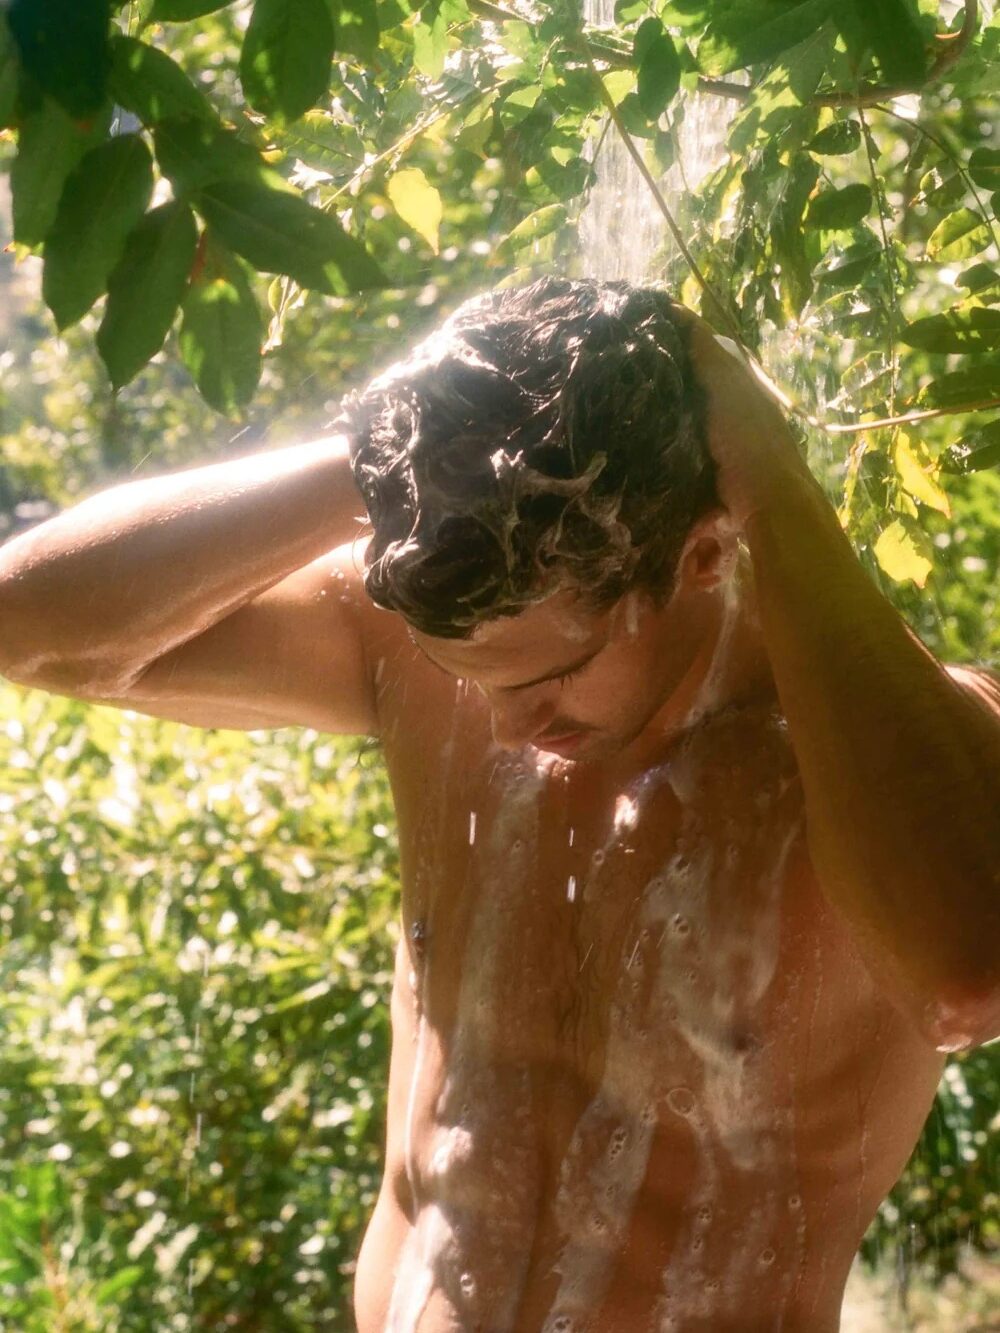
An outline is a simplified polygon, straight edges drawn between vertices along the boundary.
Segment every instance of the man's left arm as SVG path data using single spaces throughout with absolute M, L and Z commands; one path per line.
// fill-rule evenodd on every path
M 691 348 L 697 375 L 708 391 L 708 443 L 717 465 L 719 496 L 750 547 L 762 632 L 802 778 L 810 853 L 821 887 L 851 928 L 872 973 L 939 1050 L 970 1047 L 1000 1035 L 1000 687 L 969 670 L 940 664 L 874 585 L 857 559 L 832 507 L 796 450 L 786 419 L 737 358 L 722 348 L 705 323 L 682 311 L 691 324 Z
M 830 504 L 805 469 L 791 469 L 745 519 L 744 532 L 751 554 L 763 633 L 803 783 L 810 853 L 822 888 L 850 924 L 872 969 L 938 1049 L 961 1049 L 1000 1035 L 1000 690 L 969 671 L 941 665 L 885 599 L 859 564 Z

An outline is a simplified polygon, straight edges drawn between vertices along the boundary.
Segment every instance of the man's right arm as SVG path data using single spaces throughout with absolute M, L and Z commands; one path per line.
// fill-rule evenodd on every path
M 244 728 L 307 724 L 328 731 L 371 734 L 376 726 L 374 694 L 366 667 L 361 625 L 364 596 L 351 545 L 364 508 L 351 477 L 345 438 L 331 438 L 110 488 L 0 547 L 0 674 L 18 683 L 202 725 Z

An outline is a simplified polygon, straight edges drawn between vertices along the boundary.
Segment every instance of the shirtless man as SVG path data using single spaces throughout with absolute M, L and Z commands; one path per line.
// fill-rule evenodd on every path
M 1000 689 L 986 674 L 938 664 L 868 581 L 772 402 L 701 323 L 650 289 L 546 279 L 469 302 L 432 338 L 349 402 L 332 439 L 109 489 L 9 543 L 0 553 L 0 671 L 29 685 L 210 727 L 304 726 L 381 738 L 391 776 L 402 852 L 404 929 L 396 963 L 385 1179 L 358 1263 L 355 1306 L 360 1333 L 833 1333 L 846 1276 L 863 1231 L 907 1160 L 931 1103 L 946 1051 L 973 1046 L 1000 1032 Z M 362 549 L 351 465 L 373 525 Z

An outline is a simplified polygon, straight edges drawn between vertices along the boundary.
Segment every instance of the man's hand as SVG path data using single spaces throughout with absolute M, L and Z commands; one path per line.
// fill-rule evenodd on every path
M 718 486 L 721 499 L 737 527 L 743 530 L 754 513 L 778 501 L 794 478 L 811 484 L 811 476 L 798 450 L 783 410 L 738 354 L 734 344 L 723 345 L 709 325 L 692 312 L 684 310 L 684 321 L 690 328 L 692 362 L 696 376 L 708 395 L 707 443 L 718 468 Z

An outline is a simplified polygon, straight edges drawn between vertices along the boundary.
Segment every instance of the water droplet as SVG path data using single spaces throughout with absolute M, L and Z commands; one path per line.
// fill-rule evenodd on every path
M 697 1212 L 697 1219 L 700 1225 L 707 1226 L 711 1221 L 713 1216 L 713 1212 L 711 1207 L 707 1205 L 702 1205 Z
M 470 1300 L 475 1294 L 475 1282 L 471 1274 L 466 1272 L 461 1274 L 459 1281 L 459 1285 L 463 1295 Z
M 695 1253 L 700 1252 L 703 1247 L 703 1237 L 697 1236 L 693 1238 L 691 1245 L 691 1250 Z
M 601 849 L 597 849 L 592 856 L 592 861 L 595 866 L 599 866 L 603 864 L 606 858 L 606 853 Z
M 689 921 L 681 914 L 675 914 L 672 918 L 670 923 L 672 931 L 678 936 L 685 937 L 689 935 L 691 931 L 691 926 Z
M 691 1090 L 685 1087 L 678 1087 L 671 1090 L 667 1095 L 668 1106 L 678 1115 L 685 1117 L 691 1114 L 695 1105 L 695 1099 Z
M 760 1261 L 763 1266 L 770 1266 L 775 1260 L 776 1256 L 775 1249 L 768 1247 L 760 1254 Z
M 649 1103 L 643 1107 L 640 1113 L 640 1124 L 645 1128 L 650 1128 L 656 1124 L 658 1119 L 655 1104 Z
M 788 1206 L 792 1211 L 796 1211 L 801 1208 L 802 1201 L 801 1196 L 797 1194 L 792 1194 L 788 1200 Z

